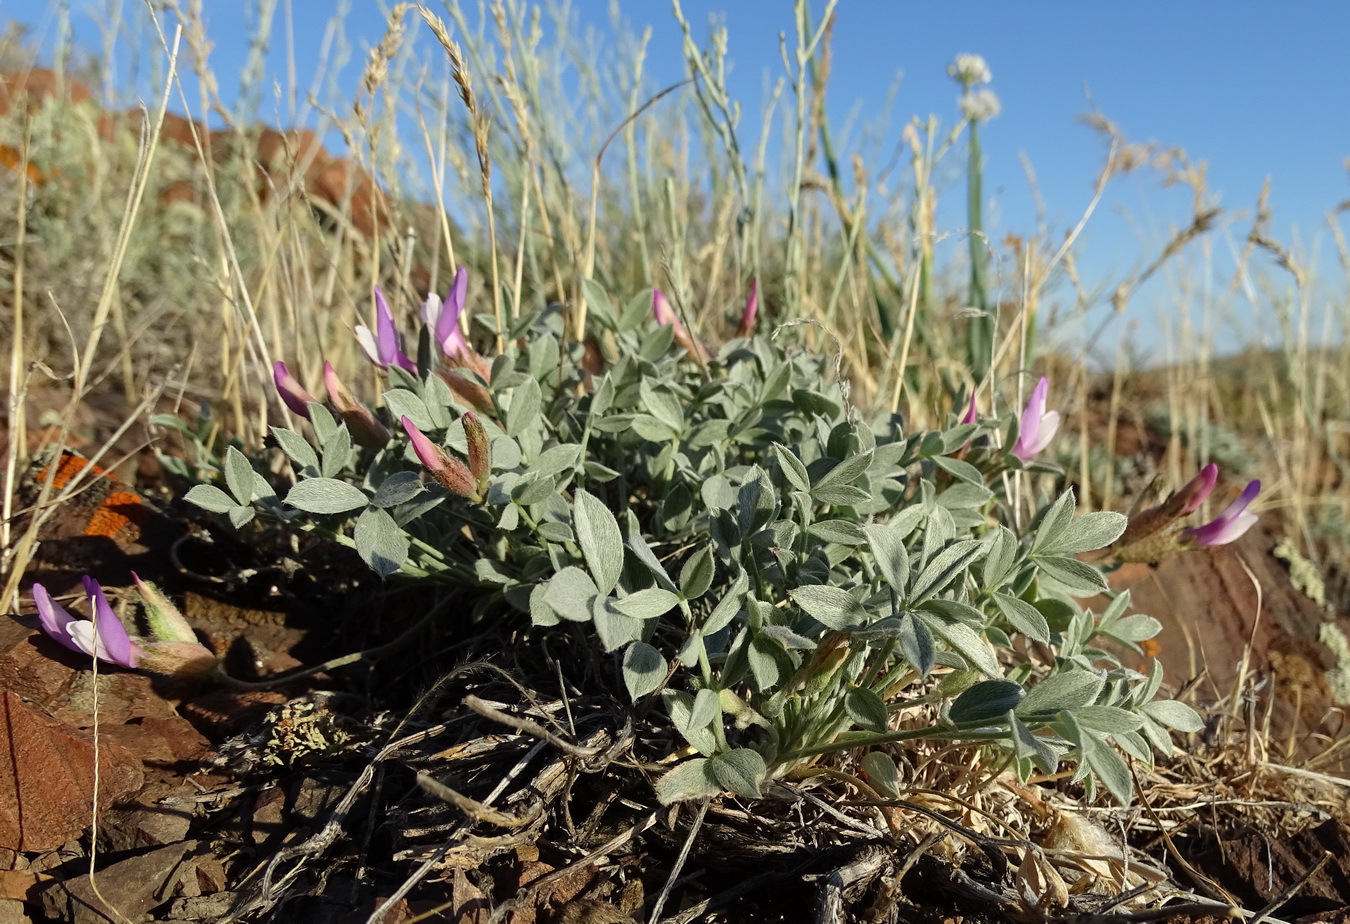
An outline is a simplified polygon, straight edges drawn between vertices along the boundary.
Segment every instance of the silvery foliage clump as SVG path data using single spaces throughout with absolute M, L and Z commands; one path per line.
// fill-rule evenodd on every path
M 478 414 L 491 438 L 491 475 L 481 504 L 427 481 L 399 423 L 403 417 L 460 458 L 468 452 L 460 403 L 432 365 L 425 331 L 416 375 L 391 365 L 381 402 L 392 439 L 380 449 L 360 448 L 328 409 L 312 403 L 309 433 L 272 430 L 296 475 L 295 485 L 278 493 L 236 448 L 224 459 L 224 489 L 199 484 L 188 498 L 242 526 L 256 516 L 351 545 L 376 574 L 474 588 L 477 616 L 519 614 L 541 628 L 566 622 L 589 623 L 635 701 L 658 695 L 670 722 L 697 755 L 678 764 L 656 785 L 664 802 L 731 793 L 756 797 L 764 782 L 828 752 L 919 738 L 997 749 L 1023 779 L 1071 761 L 1090 793 L 1099 782 L 1122 803 L 1130 798 L 1132 777 L 1118 750 L 1144 763 L 1171 749 L 1168 727 L 1191 731 L 1201 724 L 1193 710 L 1177 702 L 1153 701 L 1163 677 L 1156 662 L 1146 675 L 1121 664 L 1103 643 L 1133 649 L 1160 629 L 1151 617 L 1126 614 L 1128 595 L 1120 593 L 1098 614 L 1076 600 L 1109 591 L 1100 570 L 1076 557 L 1114 542 L 1126 524 L 1117 512 L 1076 513 L 1070 491 L 1046 502 L 1025 530 L 1014 531 L 1005 487 L 1019 470 L 1052 468 L 1012 457 L 1018 422 L 1014 414 L 927 432 L 907 432 L 897 414 L 865 419 L 832 382 L 833 361 L 763 334 L 730 341 L 703 367 L 673 347 L 673 326 L 652 327 L 647 292 L 620 308 L 590 282 L 587 295 L 609 369 L 594 379 L 582 368 L 583 346 L 564 339 L 563 314 L 556 307 L 521 318 L 484 380 L 492 408 Z M 861 764 L 882 792 L 899 786 L 895 761 L 874 747 Z M 915 727 L 914 714 L 937 717 Z

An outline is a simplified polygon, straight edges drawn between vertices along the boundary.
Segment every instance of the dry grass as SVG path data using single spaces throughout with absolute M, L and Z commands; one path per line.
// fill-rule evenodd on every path
M 528 6 L 496 0 L 476 27 L 460 3 L 448 4 L 447 20 L 401 3 L 365 69 L 358 100 L 314 117 L 315 131 L 339 131 L 349 151 L 389 190 L 393 219 L 368 239 L 355 232 L 351 214 L 327 214 L 296 187 L 260 194 L 251 169 L 124 136 L 111 146 L 94 140 L 93 111 L 50 106 L 27 119 L 17 111 L 0 122 L 0 140 L 38 163 L 46 180 L 36 188 L 22 169 L 0 186 L 0 255 L 4 268 L 0 330 L 8 340 L 9 431 L 0 550 L 5 604 L 13 611 L 42 516 L 17 529 L 16 486 L 39 447 L 28 443 L 27 393 L 45 378 L 67 398 L 50 442 L 67 443 L 75 409 L 92 391 L 121 391 L 131 413 L 91 456 L 97 462 L 168 393 L 174 408 L 210 410 L 205 445 L 255 444 L 287 413 L 271 389 L 270 362 L 284 358 L 302 381 L 317 384 L 324 359 L 349 383 L 371 384 L 349 330 L 371 317 L 370 287 L 378 282 L 415 305 L 417 279 L 443 292 L 456 264 L 472 266 L 473 339 L 500 351 L 521 308 L 555 300 L 572 305 L 571 336 L 581 339 L 586 317 L 582 281 L 593 277 L 619 299 L 655 285 L 668 291 L 699 336 L 716 341 L 733 330 L 750 278 L 761 279 L 761 324 L 811 320 L 793 331 L 821 350 L 836 350 L 858 406 L 905 412 L 914 427 L 941 421 L 974 388 L 983 407 L 1020 403 L 1034 367 L 1053 369 L 1056 400 L 1074 434 L 1066 458 L 1086 504 L 1124 509 L 1133 490 L 1112 457 L 1121 421 L 1157 409 L 1167 422 L 1168 452 L 1151 462 L 1175 486 L 1223 448 L 1245 450 L 1264 485 L 1261 508 L 1282 517 L 1307 554 L 1323 565 L 1350 544 L 1350 356 L 1341 344 L 1350 306 L 1314 298 L 1320 282 L 1295 250 L 1272 238 L 1263 194 L 1229 280 L 1197 274 L 1193 255 L 1231 226 L 1186 153 L 1133 143 L 1102 117 L 1092 123 L 1110 142 L 1097 193 L 1126 173 L 1146 171 L 1192 192 L 1192 216 L 1109 297 L 1114 310 L 1077 350 L 1056 339 L 1057 325 L 1083 327 L 1096 301 L 1077 271 L 1080 224 L 1002 241 L 981 238 L 996 272 L 993 368 L 980 382 L 971 378 L 962 340 L 965 264 L 955 255 L 966 229 L 939 227 L 934 170 L 959 153 L 964 125 L 917 118 L 905 129 L 907 168 L 902 185 L 878 177 L 867 152 L 836 149 L 825 99 L 830 31 L 798 5 L 799 28 L 787 51 L 794 92 L 780 82 L 756 137 L 738 120 L 724 81 L 725 37 L 699 48 L 676 5 L 692 82 L 674 89 L 651 87 L 642 75 L 647 36 L 624 38 L 617 52 L 598 57 L 566 31 L 549 40 Z M 1165 837 L 1172 813 L 1217 795 L 1263 823 L 1284 803 L 1344 816 L 1343 781 L 1281 765 L 1242 688 L 1218 708 L 1212 747 L 1141 781 L 1151 824 Z M 975 845 L 993 836 L 1024 838 L 1061 812 L 996 784 L 999 770 L 910 753 L 917 785 L 905 796 L 937 811 L 959 806 Z M 1213 292 L 1199 331 L 1182 322 L 1162 338 L 1202 345 L 1151 378 L 1162 390 L 1130 391 L 1137 378 L 1119 316 L 1147 281 L 1174 279 L 1179 302 L 1203 288 Z M 212 75 L 198 5 L 177 6 L 157 39 L 170 77 L 154 99 L 152 122 L 169 108 L 200 115 L 229 112 Z M 1281 331 L 1281 349 L 1229 358 L 1211 352 L 1223 326 L 1251 318 Z M 844 773 L 828 783 L 832 805 L 863 801 L 884 825 L 898 818 L 859 777 Z M 159 202 L 156 194 L 177 178 L 199 188 L 202 206 Z M 1350 252 L 1339 224 L 1346 202 L 1329 215 L 1343 273 L 1350 278 Z M 187 65 L 201 77 L 201 97 L 190 102 L 173 75 Z M 560 60 L 578 66 L 579 99 L 557 80 Z M 784 162 L 771 166 L 767 153 L 779 133 L 790 141 Z M 46 484 L 37 503 L 45 511 L 62 501 Z M 1111 865 L 1087 874 L 1127 880 Z M 1095 358 L 1104 350 L 1114 366 L 1103 375 Z M 419 197 L 453 206 L 449 211 L 417 205 Z M 428 46 L 444 49 L 448 64 L 425 55 Z

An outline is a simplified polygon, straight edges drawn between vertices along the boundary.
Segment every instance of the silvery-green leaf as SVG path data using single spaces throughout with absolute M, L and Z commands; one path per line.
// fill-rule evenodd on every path
M 1036 715 L 1051 715 L 1067 710 L 1073 710 L 1094 702 L 1104 685 L 1104 680 L 1095 671 L 1071 670 L 1045 678 L 1032 687 L 1016 711 L 1020 718 Z
M 943 469 L 960 480 L 969 484 L 984 487 L 984 476 L 976 467 L 965 461 L 945 455 L 937 455 L 932 460 L 936 466 Z
M 498 471 L 511 470 L 520 466 L 522 461 L 522 454 L 518 443 L 512 438 L 503 435 L 490 440 L 492 469 Z M 550 476 L 555 473 L 536 466 L 530 466 L 531 470 L 543 476 Z
M 660 617 L 674 609 L 679 604 L 679 595 L 662 588 L 645 588 L 615 601 L 615 606 L 626 615 L 641 619 L 648 619 Z
M 553 446 L 546 450 L 531 462 L 529 468 L 537 474 L 551 477 L 568 469 L 574 468 L 580 456 L 580 445 L 566 443 Z M 505 465 L 504 468 L 511 468 L 515 466 Z
M 589 575 L 581 569 L 574 566 L 569 566 L 562 569 L 550 579 L 543 599 L 560 617 L 579 622 L 588 622 L 592 617 L 592 602 L 598 594 L 596 586 Z
M 271 431 L 279 446 L 296 467 L 302 470 L 310 469 L 317 473 L 319 465 L 318 457 L 314 449 L 303 437 L 291 430 L 273 426 Z
M 784 648 L 799 650 L 812 650 L 816 647 L 816 643 L 810 639 L 785 626 L 770 624 L 760 626 L 759 634 L 772 639 Z
M 458 403 L 447 382 L 439 375 L 432 374 L 427 378 L 423 395 L 423 400 L 433 427 L 437 429 L 445 429 L 450 425 L 452 418 L 450 410 Z
M 583 293 L 589 311 L 593 313 L 598 321 L 610 330 L 616 329 L 618 319 L 618 313 L 608 294 L 601 285 L 592 279 L 588 278 L 581 281 Z
M 1020 719 L 1010 715 L 1010 722 L 1015 756 L 1020 759 L 1030 759 L 1042 773 L 1051 774 L 1058 770 L 1059 752 L 1047 742 L 1045 738 L 1036 735 Z
M 851 485 L 835 484 L 816 488 L 811 495 L 817 502 L 833 506 L 853 506 L 866 503 L 871 500 L 871 494 L 865 490 Z
M 299 482 L 291 488 L 285 499 L 286 504 L 309 513 L 320 514 L 340 514 L 365 506 L 368 501 L 366 494 L 359 488 L 344 482 L 329 478 L 311 478 Z
M 382 482 L 369 501 L 372 506 L 380 508 L 393 507 L 411 500 L 422 490 L 420 477 L 414 472 L 403 471 L 394 473 Z
M 588 567 L 601 594 L 608 594 L 616 585 L 623 566 L 623 541 L 616 519 L 603 502 L 583 489 L 578 489 L 575 494 L 573 514 L 573 524 Z
M 856 546 L 862 544 L 865 540 L 863 529 L 854 521 L 842 518 L 832 518 L 813 522 L 807 529 L 808 534 L 829 542 L 849 546 Z
M 816 482 L 815 487 L 817 491 L 822 488 L 838 485 L 852 485 L 871 465 L 873 452 L 869 451 L 857 454 L 837 464 Z
M 1009 577 L 1015 565 L 1015 560 L 1018 543 L 1016 535 L 1005 526 L 999 526 L 988 535 L 986 541 L 989 545 L 989 550 L 982 564 L 981 571 L 981 580 L 984 587 L 991 590 L 1001 586 Z
M 936 657 L 936 647 L 931 631 L 923 621 L 907 611 L 900 617 L 897 640 L 902 653 L 911 666 L 922 676 L 927 676 L 934 666 Z
M 611 375 L 607 372 L 596 386 L 591 398 L 589 413 L 591 420 L 604 415 L 612 404 L 615 394 L 615 387 Z
M 644 621 L 624 613 L 615 606 L 616 601 L 612 598 L 597 596 L 592 600 L 592 618 L 596 633 L 604 649 L 608 653 L 616 651 L 633 641 L 639 640 L 643 633 Z
M 1089 596 L 1108 591 L 1108 586 L 1099 568 L 1076 559 L 1051 556 L 1037 556 L 1034 560 L 1043 575 L 1057 582 L 1075 596 Z
M 645 378 L 640 382 L 640 389 L 643 405 L 650 415 L 656 418 L 676 433 L 682 432 L 685 425 L 684 413 L 679 400 L 670 391 L 651 379 Z
M 540 387 L 534 379 L 529 378 L 513 390 L 510 405 L 506 412 L 505 430 L 507 435 L 514 437 L 520 435 L 528 427 L 539 423 L 542 398 Z
M 782 444 L 774 443 L 773 446 L 775 454 L 785 478 L 794 489 L 809 494 L 810 490 L 810 480 L 806 468 L 792 451 Z
M 324 447 L 322 463 L 320 473 L 324 478 L 334 478 L 344 470 L 350 461 L 352 453 L 352 440 L 348 429 L 345 423 L 338 427 Z
M 1001 593 L 994 593 L 993 599 L 1000 612 L 1017 631 L 1030 638 L 1045 643 L 1050 642 L 1050 629 L 1043 615 L 1033 606 L 1020 599 Z
M 721 713 L 721 709 L 717 692 L 707 688 L 698 690 L 694 697 L 689 718 L 690 724 L 694 727 L 706 727 L 718 719 Z
M 917 576 L 907 598 L 910 605 L 916 605 L 941 591 L 949 584 L 964 574 L 966 569 L 986 551 L 984 543 L 978 540 L 958 540 L 935 555 Z
M 520 516 L 520 509 L 518 505 L 514 504 L 509 504 L 501 507 L 501 514 L 498 520 L 497 528 L 503 532 L 512 532 L 519 526 Z M 549 522 L 549 525 L 563 525 Z
M 529 599 L 529 608 L 532 624 L 538 626 L 551 626 L 559 624 L 560 620 L 558 615 L 547 602 L 546 597 L 548 590 L 548 584 L 536 584 L 531 591 Z
M 1160 700 L 1143 704 L 1139 709 L 1144 715 L 1164 725 L 1185 733 L 1193 733 L 1202 729 L 1203 723 L 1197 712 L 1186 704 L 1173 700 Z
M 1072 488 L 1065 490 L 1055 502 L 1044 511 L 1035 527 L 1035 538 L 1030 552 L 1035 555 L 1043 550 L 1056 548 L 1064 532 L 1073 518 L 1076 508 L 1076 503 Z
M 539 523 L 537 532 L 540 537 L 551 542 L 575 542 L 575 535 L 569 524 L 551 520 L 547 520 Z
M 850 687 L 845 694 L 844 704 L 846 713 L 855 725 L 867 730 L 880 732 L 887 731 L 889 716 L 886 705 L 876 693 L 864 687 Z
M 552 478 L 529 475 L 522 479 L 511 491 L 511 498 L 524 507 L 528 507 L 542 502 L 557 493 L 557 488 Z
M 945 623 L 931 622 L 928 627 L 937 635 L 941 637 L 971 666 L 991 678 L 998 678 L 1000 673 L 997 661 L 987 643 L 972 629 L 962 623 Z
M 1114 706 L 1089 704 L 1074 709 L 1074 716 L 1084 728 L 1114 736 L 1140 730 L 1145 722 L 1142 718 L 1129 710 Z
M 742 571 L 706 619 L 702 628 L 703 632 L 710 635 L 719 631 L 731 622 L 741 607 L 741 601 L 749 586 L 748 576 Z
M 629 534 L 627 542 L 628 547 L 638 559 L 653 575 L 659 585 L 672 592 L 678 592 L 678 589 L 648 545 L 645 539 L 640 532 L 634 531 Z
M 701 548 L 684 563 L 680 577 L 680 593 L 687 600 L 693 600 L 702 596 L 710 588 L 714 576 L 715 566 L 712 547 L 706 545 Z
M 211 485 L 199 484 L 191 488 L 184 497 L 187 501 L 208 511 L 218 513 L 224 513 L 238 506 L 233 498 L 220 489 Z
M 767 768 L 761 755 L 756 751 L 746 748 L 740 748 L 716 755 L 709 760 L 708 773 L 722 788 L 744 798 L 760 798 L 760 784 L 767 774 Z
M 977 682 L 959 695 L 953 702 L 948 713 L 949 720 L 959 725 L 984 724 L 1004 719 L 1016 707 L 1024 695 L 1021 685 L 1007 680 L 997 679 Z
M 409 390 L 397 388 L 383 392 L 382 399 L 396 424 L 405 416 L 423 433 L 437 429 L 421 397 Z
M 382 578 L 398 571 L 408 557 L 409 543 L 407 536 L 398 526 L 391 515 L 383 509 L 372 507 L 365 510 L 356 521 L 353 537 L 358 553 L 369 568 Z
M 880 750 L 873 750 L 864 755 L 860 761 L 861 767 L 866 774 L 868 782 L 882 795 L 893 799 L 900 797 L 900 785 L 898 767 L 891 756 Z
M 631 429 L 640 437 L 646 440 L 663 443 L 679 439 L 679 432 L 663 421 L 650 414 L 636 414 L 631 421 Z
M 1133 779 L 1124 760 L 1112 747 L 1094 736 L 1092 732 L 1087 732 L 1082 741 L 1082 762 L 1102 783 L 1121 805 L 1129 805 L 1132 799 L 1133 787 Z
M 702 721 L 694 722 L 695 697 L 683 691 L 672 690 L 668 688 L 662 694 L 666 707 L 666 711 L 676 729 L 691 745 L 704 754 L 713 754 L 718 746 L 717 738 L 708 726 L 712 719 L 711 715 Z M 713 700 L 714 714 L 718 713 L 715 694 Z
M 321 447 L 325 445 L 337 426 L 337 422 L 331 413 L 321 404 L 315 402 L 307 405 L 310 415 L 309 420 L 315 432 L 317 441 Z
M 867 614 L 861 603 L 848 592 L 840 588 L 828 585 L 807 585 L 796 588 L 790 592 L 790 596 L 799 607 L 827 628 L 841 630 L 855 628 L 865 623 Z
M 782 655 L 782 649 L 772 640 L 763 636 L 752 638 L 746 652 L 746 656 L 757 690 L 764 692 L 773 691 L 778 685 L 781 675 L 779 659 Z
M 239 505 L 246 506 L 250 505 L 254 498 L 254 471 L 247 457 L 233 446 L 227 448 L 224 470 L 227 486 Z
M 699 757 L 684 761 L 666 773 L 655 785 L 655 792 L 660 802 L 665 806 L 677 802 L 711 798 L 717 795 L 721 788 L 720 784 L 711 777 L 709 770 L 710 758 Z
M 883 578 L 895 593 L 903 598 L 909 578 L 909 560 L 900 529 L 891 524 L 873 524 L 863 528 L 877 566 Z
M 1125 642 L 1136 643 L 1155 638 L 1162 630 L 1162 625 L 1157 619 L 1143 614 L 1135 614 L 1112 621 L 1108 626 L 1103 625 L 1103 631 L 1111 637 Z
M 635 702 L 658 688 L 666 676 L 667 664 L 659 651 L 649 644 L 639 641 L 633 643 L 626 649 L 623 660 L 623 677 L 631 699 Z
M 233 506 L 227 510 L 227 514 L 232 526 L 236 529 L 241 528 L 254 519 L 256 512 L 251 506 Z
M 985 487 L 957 481 L 937 495 L 937 503 L 950 510 L 961 511 L 980 508 L 993 497 L 993 493 Z
M 1084 514 L 1073 519 L 1061 530 L 1053 545 L 1043 544 L 1040 552 L 1067 557 L 1104 548 L 1120 537 L 1129 522 L 1125 516 L 1113 511 L 1100 511 Z
M 602 483 L 606 483 L 615 479 L 619 476 L 619 472 L 607 466 L 592 460 L 586 460 L 583 464 L 583 470 L 587 479 Z

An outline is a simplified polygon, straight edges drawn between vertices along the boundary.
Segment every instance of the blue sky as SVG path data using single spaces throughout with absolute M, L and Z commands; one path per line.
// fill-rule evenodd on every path
M 983 129 L 992 234 L 1034 231 L 1035 209 L 1020 157 L 1031 161 L 1052 226 L 1071 227 L 1087 204 L 1106 149 L 1101 139 L 1076 119 L 1093 104 L 1135 141 L 1156 140 L 1208 163 L 1209 189 L 1220 205 L 1249 216 L 1265 178 L 1272 179 L 1273 236 L 1321 250 L 1315 264 L 1344 303 L 1345 281 L 1338 274 L 1324 219 L 1331 208 L 1350 197 L 1346 158 L 1350 156 L 1350 57 L 1343 47 L 1350 33 L 1350 4 L 1335 2 L 1278 5 L 1248 2 L 1014 3 L 973 0 L 961 4 L 896 0 L 840 0 L 829 99 L 837 126 L 855 107 L 863 123 L 883 117 L 889 89 L 901 80 L 889 115 L 892 137 L 914 115 L 938 114 L 946 125 L 954 121 L 957 90 L 944 68 L 957 52 L 978 52 L 988 60 L 1003 112 Z M 1167 230 L 1188 216 L 1189 193 L 1163 187 L 1155 173 L 1117 180 L 1087 228 L 1080 251 L 1087 283 L 1106 290 L 1155 253 Z M 711 16 L 728 27 L 732 93 L 743 101 L 750 138 L 756 137 L 764 89 L 782 74 L 778 33 L 792 31 L 791 2 L 685 0 L 684 11 L 702 40 Z M 647 65 L 653 84 L 661 87 L 684 77 L 680 34 L 667 3 L 654 0 L 623 2 L 623 16 L 637 30 L 654 29 Z M 229 83 L 243 68 L 252 18 L 236 0 L 204 0 L 215 70 L 227 100 L 238 90 Z M 368 48 L 383 35 L 386 7 L 372 0 L 350 0 L 344 30 L 355 48 L 336 82 L 350 100 Z M 315 71 L 326 22 L 338 5 L 314 0 L 293 0 L 295 67 L 304 86 Z M 109 4 L 73 2 L 70 19 L 76 44 L 94 51 L 102 47 L 98 23 Z M 0 13 L 32 23 L 45 49 L 53 48 L 60 20 L 53 6 L 35 18 L 29 5 L 0 3 Z M 1163 281 L 1142 293 L 1131 315 L 1146 325 L 1157 310 L 1173 310 Z M 287 83 L 285 13 L 278 14 L 268 66 L 272 78 Z M 582 24 L 609 34 L 608 3 L 580 0 L 572 11 Z M 1227 286 L 1225 243 L 1218 237 L 1215 248 L 1216 285 Z M 942 225 L 958 230 L 964 217 L 956 210 L 940 215 Z M 1240 247 L 1250 222 L 1234 221 L 1231 239 Z M 116 53 L 120 65 L 130 68 L 136 53 L 123 44 Z M 409 26 L 434 48 L 415 16 Z M 138 15 L 139 4 L 124 0 L 128 16 Z M 951 189 L 947 201 L 959 203 L 959 189 Z M 825 4 L 810 0 L 817 17 Z

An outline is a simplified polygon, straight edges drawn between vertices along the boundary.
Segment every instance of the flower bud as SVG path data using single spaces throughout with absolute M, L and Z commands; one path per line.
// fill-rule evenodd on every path
M 290 410 L 305 419 L 309 419 L 310 415 L 308 404 L 317 401 L 314 397 L 310 395 L 290 372 L 284 362 L 278 361 L 274 363 L 274 383 L 280 397 Z
M 388 429 L 377 419 L 369 408 L 355 399 L 338 378 L 331 363 L 326 361 L 324 365 L 324 380 L 330 401 L 348 428 L 356 442 L 365 447 L 375 449 L 382 448 L 388 443 L 390 436 Z
M 471 412 L 466 412 L 462 419 L 466 436 L 469 467 L 476 481 L 479 494 L 485 494 L 491 470 L 491 449 L 487 433 L 483 425 L 476 415 Z
M 412 422 L 408 417 L 404 416 L 401 421 L 416 455 L 431 476 L 449 491 L 476 502 L 482 500 L 476 489 L 475 479 L 467 466 L 431 442 Z

